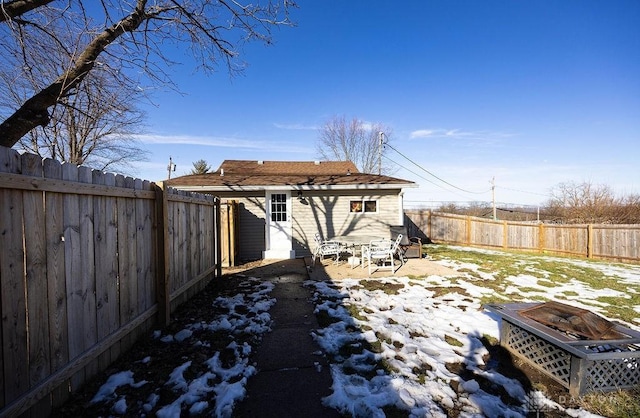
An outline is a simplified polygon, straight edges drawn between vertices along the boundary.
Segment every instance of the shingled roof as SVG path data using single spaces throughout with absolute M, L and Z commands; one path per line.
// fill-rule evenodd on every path
M 417 187 L 414 182 L 381 175 L 360 173 L 355 165 L 350 161 L 265 161 L 225 160 L 215 172 L 203 174 L 189 175 L 178 177 L 164 182 L 169 186 L 185 190 L 206 191 L 253 190 L 282 188 L 289 189 L 361 189 Z
M 357 173 L 359 169 L 350 161 L 260 161 L 238 160 L 225 160 L 217 171 L 219 173 L 223 171 L 225 175 L 233 174 L 272 175 L 308 175 L 312 174 L 317 175 L 341 175 L 349 173 Z

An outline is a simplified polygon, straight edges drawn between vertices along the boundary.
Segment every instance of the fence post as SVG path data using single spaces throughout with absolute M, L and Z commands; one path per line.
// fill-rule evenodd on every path
M 157 244 L 158 260 L 156 282 L 156 300 L 158 304 L 158 320 L 160 324 L 167 325 L 170 323 L 170 300 L 169 277 L 168 278 L 169 267 L 168 263 L 170 258 L 168 238 L 168 200 L 167 191 L 162 181 L 156 184 L 156 213 L 159 225 L 157 232 Z
M 592 258 L 593 256 L 593 225 L 588 223 L 587 228 L 587 258 Z
M 506 220 L 503 220 L 503 247 L 504 249 L 508 249 L 508 224 Z
M 471 245 L 471 233 L 472 221 L 470 216 L 467 216 L 466 219 L 466 226 L 465 231 L 466 237 L 465 241 L 467 245 Z
M 214 213 L 215 241 L 215 250 L 216 254 L 215 258 L 216 272 L 216 277 L 219 278 L 222 276 L 222 251 L 221 228 L 221 201 L 219 197 L 215 197 Z
M 539 223 L 538 234 L 538 249 L 540 253 L 544 253 L 544 246 L 546 238 L 545 235 L 545 228 L 543 223 Z

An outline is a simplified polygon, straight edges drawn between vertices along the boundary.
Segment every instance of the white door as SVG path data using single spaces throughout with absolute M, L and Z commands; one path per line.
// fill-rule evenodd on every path
M 264 259 L 284 259 L 295 258 L 295 253 L 292 249 L 292 233 L 291 210 L 291 195 L 290 191 L 267 192 L 267 206 L 266 215 L 267 219 L 266 226 L 266 250 L 264 254 Z

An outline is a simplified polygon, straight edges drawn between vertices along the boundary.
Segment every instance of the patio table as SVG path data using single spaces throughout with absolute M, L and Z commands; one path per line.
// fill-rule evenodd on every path
M 358 254 L 361 250 L 361 247 L 367 245 L 373 240 L 378 240 L 382 238 L 378 236 L 358 235 L 345 235 L 343 236 L 338 236 L 331 238 L 331 241 L 335 241 L 339 243 L 344 246 L 346 252 L 352 255 L 351 257 L 361 258 L 361 253 L 359 257 Z M 350 260 L 350 266 L 355 269 L 356 264 Z

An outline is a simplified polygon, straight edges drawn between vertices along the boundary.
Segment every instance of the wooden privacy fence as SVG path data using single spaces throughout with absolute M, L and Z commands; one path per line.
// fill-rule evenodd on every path
M 407 210 L 405 215 L 411 228 L 410 235 L 419 236 L 421 232 L 434 242 L 457 244 L 507 249 L 530 250 L 540 252 L 548 252 L 593 258 L 612 259 L 626 261 L 640 261 L 640 225 L 621 225 L 593 224 L 571 225 L 501 221 L 497 221 L 474 217 L 421 210 Z
M 32 415 L 45 416 L 87 380 L 106 367 L 154 325 L 167 323 L 172 309 L 203 287 L 213 277 L 220 276 L 220 225 L 218 200 L 208 196 L 163 189 L 162 185 L 58 162 L 0 147 L 0 304 L 1 313 L 0 416 L 14 416 L 26 412 Z

